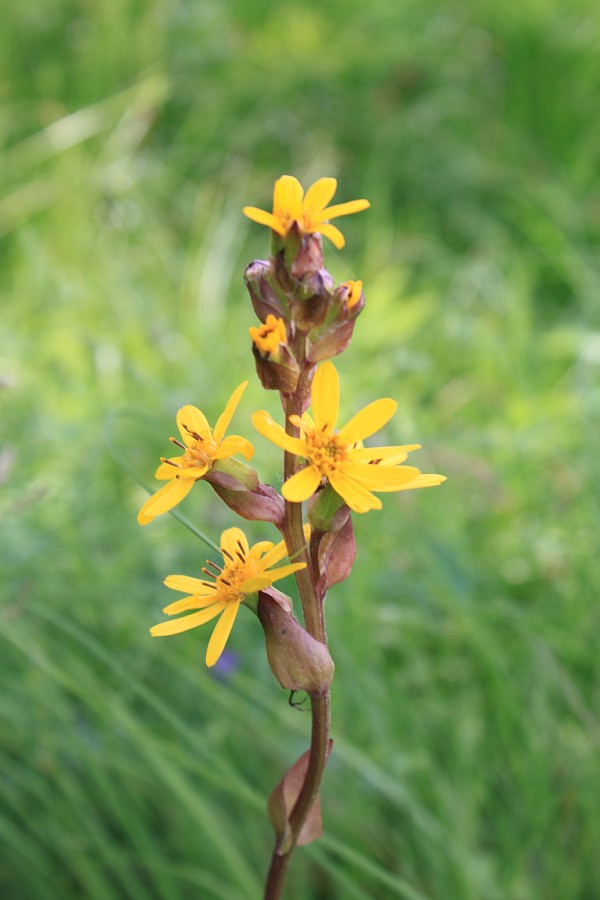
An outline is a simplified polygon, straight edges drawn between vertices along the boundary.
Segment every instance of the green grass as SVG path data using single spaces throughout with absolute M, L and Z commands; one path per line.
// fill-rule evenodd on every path
M 230 641 L 240 664 L 229 680 L 218 681 L 202 665 L 208 629 L 160 642 L 147 636 L 165 601 L 164 575 L 196 570 L 209 551 L 176 520 L 167 516 L 140 530 L 134 517 L 145 495 L 127 469 L 148 485 L 179 405 L 190 401 L 215 417 L 236 383 L 251 377 L 235 429 L 250 436 L 249 414 L 260 405 L 278 410 L 253 377 L 246 330 L 254 321 L 240 276 L 247 261 L 266 252 L 267 233 L 241 216 L 242 204 L 268 205 L 273 179 L 288 171 L 307 183 L 324 174 L 339 178 L 338 201 L 367 196 L 373 209 L 344 222 L 347 249 L 326 256 L 337 279 L 362 277 L 368 299 L 349 352 L 340 359 L 343 416 L 378 396 L 396 396 L 400 412 L 387 430 L 390 441 L 421 441 L 420 467 L 449 475 L 443 489 L 385 496 L 384 511 L 356 519 L 359 553 L 354 573 L 328 597 L 328 630 L 337 669 L 333 687 L 333 749 L 323 789 L 325 838 L 297 853 L 290 875 L 288 898 L 444 900 L 588 900 L 600 896 L 600 684 L 597 453 L 600 412 L 600 183 L 599 176 L 600 15 L 596 3 L 531 0 L 511 6 L 477 2 L 306 0 L 301 4 L 168 0 L 34 0 L 14 6 L 0 34 L 0 290 L 2 641 L 0 656 L 0 892 L 11 900 L 257 899 L 272 845 L 264 802 L 275 781 L 307 745 L 308 719 L 291 709 L 268 671 L 258 622 L 241 615 Z M 180 508 L 213 541 L 232 518 L 201 485 Z M 256 437 L 256 461 L 265 480 L 280 478 L 275 449 Z M 272 536 L 258 523 L 252 537 Z

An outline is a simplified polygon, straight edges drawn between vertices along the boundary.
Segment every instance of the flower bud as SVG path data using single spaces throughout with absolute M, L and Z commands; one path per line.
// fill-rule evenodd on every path
M 334 283 L 328 271 L 323 264 L 322 243 L 320 234 L 305 234 L 299 242 L 297 252 L 291 263 L 289 254 L 281 251 L 275 256 L 273 262 L 276 279 L 289 300 L 290 316 L 299 330 L 306 332 L 325 321 Z
M 218 460 L 204 478 L 229 508 L 247 520 L 271 522 L 279 527 L 283 523 L 284 513 L 284 500 L 274 488 L 260 482 L 255 471 L 236 460 Z M 249 469 L 254 476 L 244 473 L 242 469 Z
M 350 575 L 356 556 L 356 547 L 351 512 L 340 496 L 328 484 L 325 489 L 319 492 L 309 508 L 309 521 L 313 529 L 311 543 L 316 544 L 319 574 L 317 587 L 319 596 L 323 597 L 330 587 L 344 580 Z
M 312 637 L 273 593 L 271 588 L 259 591 L 258 614 L 265 634 L 267 657 L 271 670 L 282 687 L 291 690 L 303 690 L 309 693 L 326 690 L 332 681 L 334 672 L 334 664 L 326 645 Z
M 244 279 L 255 313 L 261 322 L 266 322 L 269 314 L 279 317 L 286 316 L 287 302 L 285 295 L 277 281 L 270 261 L 256 260 L 245 269 Z
M 286 329 L 284 320 L 269 314 L 265 324 L 257 328 L 252 326 L 249 330 L 252 341 L 252 350 L 255 358 L 257 373 L 264 388 L 278 390 L 284 393 L 293 393 L 296 389 L 299 372 L 299 366 L 288 347 Z
M 322 239 L 319 233 L 313 233 L 304 236 L 300 243 L 297 254 L 291 266 L 291 275 L 300 282 L 304 281 L 324 270 L 324 261 L 322 243 Z
M 334 357 L 346 349 L 351 339 L 353 333 L 355 320 L 365 306 L 364 295 L 362 291 L 362 281 L 346 281 L 333 292 L 326 321 L 311 332 L 310 337 L 312 345 L 308 357 L 311 363 L 315 364 L 320 361 Z
M 308 519 L 313 531 L 326 532 L 333 530 L 333 523 L 336 515 L 341 509 L 346 508 L 343 498 L 328 483 L 323 489 L 318 491 L 309 504 Z
M 318 589 L 319 593 L 324 595 L 328 589 L 349 577 L 356 557 L 356 547 L 351 512 L 346 506 L 345 509 L 340 510 L 334 520 L 334 524 L 340 526 L 320 536 L 314 532 L 314 540 L 318 541 L 318 565 L 320 574 Z

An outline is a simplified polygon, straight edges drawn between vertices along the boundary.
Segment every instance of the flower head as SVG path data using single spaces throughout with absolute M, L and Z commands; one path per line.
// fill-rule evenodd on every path
M 249 331 L 254 347 L 264 356 L 276 354 L 281 345 L 287 345 L 287 338 L 285 324 L 283 318 L 277 318 L 273 314 L 269 314 L 265 323 L 258 327 L 250 327 Z
M 184 454 L 168 459 L 163 457 L 155 475 L 156 479 L 169 481 L 145 502 L 138 515 L 138 522 L 143 525 L 177 505 L 190 491 L 197 480 L 203 478 L 217 460 L 229 458 L 240 452 L 248 461 L 254 453 L 253 445 L 245 438 L 235 435 L 224 437 L 227 428 L 248 382 L 239 385 L 233 393 L 213 430 L 209 425 L 203 413 L 193 405 L 186 405 L 178 411 L 176 419 L 182 441 L 171 436 L 170 441 L 182 449 Z
M 245 206 L 242 211 L 248 218 L 271 229 L 281 237 L 285 238 L 295 223 L 301 235 L 317 232 L 331 240 L 338 250 L 345 245 L 345 238 L 338 229 L 329 223 L 334 218 L 359 212 L 370 207 L 370 203 L 365 199 L 356 200 L 328 207 L 327 205 L 334 196 L 337 186 L 336 178 L 319 178 L 305 193 L 300 183 L 294 176 L 284 175 L 275 182 L 272 213 L 253 207 Z
M 170 616 L 182 612 L 194 611 L 189 615 L 163 622 L 149 629 L 152 636 L 165 636 L 183 632 L 219 617 L 207 647 L 206 664 L 210 667 L 216 663 L 224 648 L 241 604 L 247 597 L 300 569 L 305 568 L 306 563 L 293 563 L 273 568 L 288 554 L 284 540 L 275 545 L 268 541 L 262 541 L 250 547 L 243 531 L 236 527 L 224 531 L 221 536 L 220 547 L 223 558 L 223 567 L 207 560 L 207 566 L 201 569 L 206 578 L 202 579 L 181 575 L 172 575 L 165 579 L 166 586 L 187 595 L 164 608 L 163 612 Z
M 437 485 L 446 480 L 444 476 L 433 474 L 423 474 L 415 467 L 401 465 L 410 451 L 420 449 L 418 444 L 399 446 L 368 448 L 362 447 L 362 441 L 383 427 L 393 416 L 398 405 L 392 399 L 380 399 L 363 408 L 340 429 L 336 430 L 339 407 L 339 377 L 332 362 L 325 362 L 318 367 L 313 381 L 311 394 L 313 419 L 306 412 L 301 416 L 291 416 L 290 421 L 300 429 L 300 437 L 291 436 L 264 411 L 253 413 L 252 420 L 256 430 L 284 450 L 307 459 L 309 463 L 289 478 L 282 487 L 283 496 L 290 502 L 302 502 L 310 497 L 324 481 L 328 481 L 349 507 L 358 513 L 381 508 L 382 504 L 372 491 L 389 492 Z

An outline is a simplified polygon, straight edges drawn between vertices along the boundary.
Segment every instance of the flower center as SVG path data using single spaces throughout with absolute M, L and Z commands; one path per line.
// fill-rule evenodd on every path
M 211 464 L 214 454 L 217 449 L 217 445 L 210 430 L 206 435 L 202 435 L 192 430 L 182 422 L 182 426 L 189 435 L 191 440 L 190 446 L 187 447 L 174 437 L 169 437 L 171 442 L 181 448 L 185 453 L 174 462 L 165 458 L 161 458 L 162 461 L 179 468 L 203 467 Z
M 330 473 L 338 469 L 340 465 L 347 459 L 346 445 L 341 443 L 337 434 L 329 434 L 323 431 L 314 430 L 306 433 L 305 438 L 309 452 L 309 458 L 312 464 L 318 468 L 322 475 L 328 477 Z
M 212 567 L 215 571 L 211 571 L 207 568 L 202 569 L 203 573 L 215 579 L 218 599 L 226 603 L 237 602 L 244 599 L 244 595 L 240 589 L 246 580 L 259 574 L 259 569 L 256 560 L 247 557 L 243 545 L 239 542 L 234 556 L 222 547 L 225 564 L 223 570 L 213 562 L 207 561 L 207 566 Z

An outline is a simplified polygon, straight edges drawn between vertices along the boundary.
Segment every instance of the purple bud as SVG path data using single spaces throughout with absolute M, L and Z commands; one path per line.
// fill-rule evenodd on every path
M 275 489 L 260 482 L 257 477 L 255 486 L 249 486 L 238 480 L 227 471 L 220 469 L 221 464 L 230 462 L 230 460 L 219 461 L 219 468 L 216 463 L 211 470 L 204 476 L 204 480 L 210 483 L 214 490 L 230 509 L 247 520 L 272 522 L 278 527 L 282 524 L 284 516 L 284 500 Z
M 282 317 L 286 316 L 287 302 L 281 288 L 277 283 L 272 266 L 270 261 L 256 260 L 247 267 L 244 274 L 244 280 L 251 299 L 254 310 L 261 322 L 266 322 L 268 315 L 272 314 L 277 317 Z

